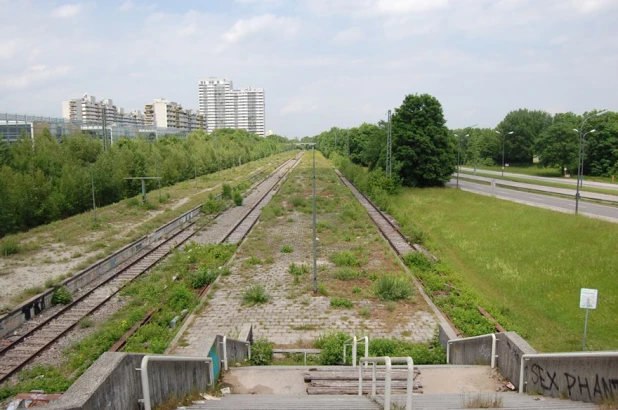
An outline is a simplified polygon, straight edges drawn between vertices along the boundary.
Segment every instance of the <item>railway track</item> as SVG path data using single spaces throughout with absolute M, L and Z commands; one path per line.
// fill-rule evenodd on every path
M 153 267 L 169 254 L 172 250 L 182 245 L 199 231 L 194 222 L 190 222 L 185 227 L 139 257 L 115 267 L 107 278 L 49 317 L 14 340 L 0 344 L 0 384 L 17 372 L 70 331 L 84 318 L 94 313 L 103 306 L 127 284 Z M 261 209 L 275 193 L 276 183 L 268 189 L 230 231 L 221 242 L 237 243 L 243 240 L 256 222 Z M 277 183 L 299 163 L 301 155 L 299 154 L 296 158 L 288 160 L 278 167 L 269 177 L 265 178 L 253 187 L 254 190 L 273 177 L 277 177 Z
M 373 203 L 367 196 L 362 193 L 337 170 L 336 173 L 344 185 L 349 188 L 355 197 L 367 211 L 369 215 L 383 235 L 400 257 L 409 252 L 416 251 L 421 251 L 419 247 L 409 242 L 405 236 L 395 224 L 391 221 L 389 217 L 376 206 Z

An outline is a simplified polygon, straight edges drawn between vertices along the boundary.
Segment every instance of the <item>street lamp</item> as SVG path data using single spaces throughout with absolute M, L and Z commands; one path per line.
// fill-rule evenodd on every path
M 502 178 L 504 177 L 505 159 L 504 161 L 505 155 L 505 139 L 506 135 L 510 135 L 514 134 L 514 130 L 503 135 L 503 139 L 502 156 Z M 500 135 L 501 134 L 500 131 L 496 130 L 495 132 Z
M 575 129 L 574 130 L 579 133 L 580 139 L 579 147 L 578 168 L 578 173 L 576 193 L 575 215 L 578 213 L 578 206 L 580 195 L 581 178 L 583 175 L 583 142 L 585 137 L 588 133 L 596 131 L 596 129 L 592 130 L 585 134 L 584 135 L 583 130 L 584 126 L 588 119 L 605 114 L 609 111 L 606 110 L 590 115 L 584 118 L 581 124 L 579 131 Z
M 457 161 L 457 181 L 456 186 L 458 189 L 459 185 L 459 180 L 460 160 L 460 156 L 461 142 L 461 138 L 458 134 L 454 134 L 458 139 Z M 469 136 L 469 134 L 467 134 L 463 137 L 465 138 Z

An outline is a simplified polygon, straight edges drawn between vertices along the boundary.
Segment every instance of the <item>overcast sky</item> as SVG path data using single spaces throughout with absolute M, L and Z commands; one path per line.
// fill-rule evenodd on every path
M 598 107 L 618 111 L 618 0 L 238 0 L 94 1 L 0 0 L 0 111 L 61 117 L 61 101 L 87 94 L 113 99 L 118 107 L 143 110 L 144 104 L 161 97 L 181 103 L 185 108 L 198 108 L 198 80 L 212 76 L 232 79 L 236 88 L 263 87 L 266 94 L 266 128 L 289 137 L 313 135 L 333 126 L 349 127 L 386 118 L 387 109 L 399 106 L 407 93 L 429 93 L 440 99 L 450 128 L 472 125 L 494 127 L 508 111 L 519 108 L 582 112 Z

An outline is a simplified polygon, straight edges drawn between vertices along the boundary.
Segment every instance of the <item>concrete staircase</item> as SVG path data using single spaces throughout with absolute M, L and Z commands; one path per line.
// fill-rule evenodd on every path
M 290 409 L 299 410 L 311 410 L 315 409 L 330 410 L 347 410 L 351 409 L 358 410 L 377 410 L 383 408 L 369 398 L 365 396 L 329 395 L 309 396 L 290 396 L 233 394 L 216 401 L 208 401 L 187 407 L 187 409 L 230 410 L 286 410 Z
M 485 393 L 470 393 L 460 394 L 456 393 L 444 394 L 435 394 L 414 396 L 413 401 L 413 410 L 442 410 L 465 409 L 474 408 L 463 405 L 471 403 L 478 397 L 490 399 L 490 400 L 497 399 L 503 404 L 498 408 L 514 410 L 528 410 L 561 409 L 567 410 L 574 409 L 599 409 L 596 405 L 589 403 L 578 402 L 567 400 L 563 400 L 540 396 L 531 396 L 514 392 L 506 392 L 494 393 L 489 392 Z M 393 395 L 391 399 L 392 404 L 398 405 L 400 409 L 405 409 L 406 395 Z M 383 398 L 379 395 L 376 399 L 382 409 Z

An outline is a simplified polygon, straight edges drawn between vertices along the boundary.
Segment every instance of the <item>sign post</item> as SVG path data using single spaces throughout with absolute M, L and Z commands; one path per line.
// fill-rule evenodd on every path
M 585 351 L 586 338 L 588 319 L 588 314 L 590 309 L 596 309 L 597 305 L 598 293 L 598 289 L 593 289 L 581 288 L 580 299 L 580 308 L 586 309 L 585 321 L 582 350 Z

